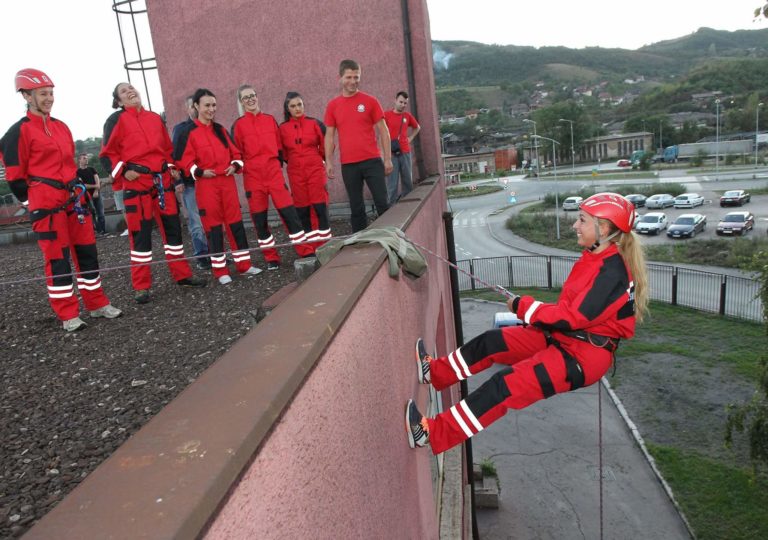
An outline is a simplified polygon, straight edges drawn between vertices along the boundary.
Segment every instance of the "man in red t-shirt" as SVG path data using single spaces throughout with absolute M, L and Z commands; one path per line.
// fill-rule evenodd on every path
M 386 111 L 384 115 L 391 139 L 393 170 L 386 178 L 388 197 L 388 203 L 391 207 L 400 197 L 404 196 L 413 189 L 412 176 L 411 143 L 420 131 L 420 126 L 413 115 L 405 111 L 409 97 L 406 91 L 397 92 L 394 109 Z M 398 182 L 402 181 L 402 193 L 398 195 Z M 408 130 L 409 126 L 412 130 L 409 136 Z
M 328 102 L 324 120 L 327 127 L 325 138 L 326 171 L 329 179 L 335 178 L 332 159 L 335 148 L 334 135 L 338 132 L 342 176 L 349 200 L 351 213 L 351 222 L 353 233 L 365 229 L 368 225 L 363 196 L 363 181 L 371 192 L 378 215 L 383 214 L 388 209 L 385 176 L 392 172 L 391 148 L 389 133 L 385 122 L 383 109 L 376 98 L 358 90 L 361 72 L 359 64 L 353 60 L 343 60 L 340 64 L 339 71 L 342 94 Z M 375 136 L 378 131 L 378 144 Z

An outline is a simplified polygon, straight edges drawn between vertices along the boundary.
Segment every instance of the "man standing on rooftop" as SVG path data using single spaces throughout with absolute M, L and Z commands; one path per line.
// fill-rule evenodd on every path
M 327 127 L 325 139 L 326 173 L 331 180 L 335 177 L 332 159 L 334 152 L 334 136 L 338 130 L 342 175 L 350 206 L 352 231 L 356 232 L 364 229 L 368 226 L 363 195 L 363 181 L 370 190 L 378 215 L 384 214 L 388 207 L 385 177 L 393 171 L 389 131 L 385 122 L 383 108 L 376 98 L 359 90 L 361 72 L 360 65 L 353 60 L 343 60 L 339 67 L 340 82 L 342 93 L 328 103 L 324 120 Z M 376 137 L 378 131 L 378 144 Z

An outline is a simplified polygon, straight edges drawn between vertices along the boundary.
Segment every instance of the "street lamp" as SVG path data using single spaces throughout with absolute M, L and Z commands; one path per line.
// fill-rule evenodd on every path
M 556 236 L 559 241 L 561 237 L 560 234 L 559 205 L 559 190 L 557 182 L 556 146 L 561 143 L 553 139 L 546 137 L 534 135 L 534 139 L 544 139 L 552 142 L 553 162 L 553 171 L 555 183 L 555 205 L 556 227 Z
M 758 163 L 758 144 L 759 122 L 759 114 L 760 108 L 764 106 L 764 103 L 760 102 L 756 108 L 756 112 L 755 135 L 755 151 L 754 149 L 755 157 L 755 166 L 757 169 Z
M 716 109 L 716 178 L 719 174 L 719 117 L 720 99 L 715 99 Z
M 574 141 L 574 136 L 573 127 L 574 121 L 567 119 L 560 118 L 558 122 L 568 122 L 570 125 L 571 144 L 572 166 L 572 177 L 575 177 L 575 164 Z
M 539 154 L 538 153 L 538 141 L 536 141 L 535 146 L 536 172 L 536 176 L 538 180 L 540 177 Z M 528 119 L 523 119 L 523 123 L 529 123 L 533 124 L 534 135 L 534 139 L 538 138 L 536 131 L 536 121 Z

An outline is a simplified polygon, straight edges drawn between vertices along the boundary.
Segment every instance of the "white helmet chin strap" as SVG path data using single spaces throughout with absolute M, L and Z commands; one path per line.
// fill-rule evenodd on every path
M 595 236 L 597 239 L 589 249 L 590 253 L 602 245 L 608 242 L 622 232 L 618 229 L 606 237 L 601 239 L 599 229 L 599 224 L 596 219 L 595 224 Z

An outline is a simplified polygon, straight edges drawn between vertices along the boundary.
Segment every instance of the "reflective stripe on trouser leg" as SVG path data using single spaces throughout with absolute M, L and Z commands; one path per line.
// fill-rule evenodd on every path
M 223 252 L 224 250 L 224 240 L 223 225 L 218 224 L 210 227 L 208 234 L 208 243 L 210 252 L 211 270 L 215 278 L 230 274 L 227 269 L 226 256 Z
M 83 272 L 77 278 L 77 287 L 87 310 L 94 311 L 109 304 L 110 302 L 102 288 L 102 281 L 100 275 L 96 243 L 86 245 L 74 244 L 72 251 L 72 256 L 76 271 Z M 78 223 L 70 226 L 81 227 Z M 86 240 L 89 233 L 86 233 Z M 74 239 L 75 242 L 81 239 Z M 89 231 L 91 235 L 93 231 Z
M 66 212 L 59 212 L 43 219 L 32 222 L 32 229 L 38 237 L 38 245 L 43 255 L 45 267 L 46 280 L 49 304 L 60 320 L 66 320 L 79 316 L 79 303 L 74 291 L 72 276 L 67 274 L 71 274 L 71 267 L 69 261 L 69 249 L 62 243 L 62 239 L 68 239 Z
M 164 210 L 159 209 L 159 203 L 155 202 L 155 215 L 159 216 L 158 223 L 163 243 L 166 261 L 174 281 L 178 281 L 192 276 L 192 271 L 188 261 L 184 257 L 184 248 L 182 240 L 181 224 L 175 197 L 167 197 Z
M 229 241 L 232 248 L 232 255 L 237 271 L 240 273 L 244 272 L 252 266 L 249 248 L 245 231 L 244 225 L 242 221 L 237 221 L 228 225 L 227 232 L 229 236 Z
M 289 238 L 294 247 L 296 252 L 299 257 L 306 257 L 314 253 L 314 247 L 307 244 L 300 244 L 307 240 L 307 235 L 301 225 L 296 209 L 292 204 L 278 209 L 278 212 L 289 234 Z
M 502 335 L 501 330 L 489 330 L 471 340 L 457 350 L 444 357 L 433 360 L 430 367 L 431 384 L 437 389 L 441 390 L 451 385 L 485 369 L 493 363 L 492 355 L 507 352 L 509 349 Z
M 503 404 L 510 394 L 504 378 L 508 374 L 513 373 L 510 367 L 496 373 L 487 381 L 466 398 L 429 421 L 430 435 L 430 445 L 434 453 L 440 453 L 462 442 L 481 431 L 505 413 L 507 409 Z
M 126 202 L 126 219 L 129 231 L 131 275 L 134 290 L 144 290 L 151 288 L 151 265 L 146 264 L 152 262 L 152 252 L 151 237 L 153 225 L 152 214 L 153 198 L 148 195 L 138 195 L 129 199 L 130 203 Z
M 276 249 L 272 249 L 276 242 L 268 224 L 268 213 L 266 209 L 262 211 L 252 213 L 252 218 L 257 234 L 257 239 L 259 247 L 265 260 L 280 263 L 280 257 Z

